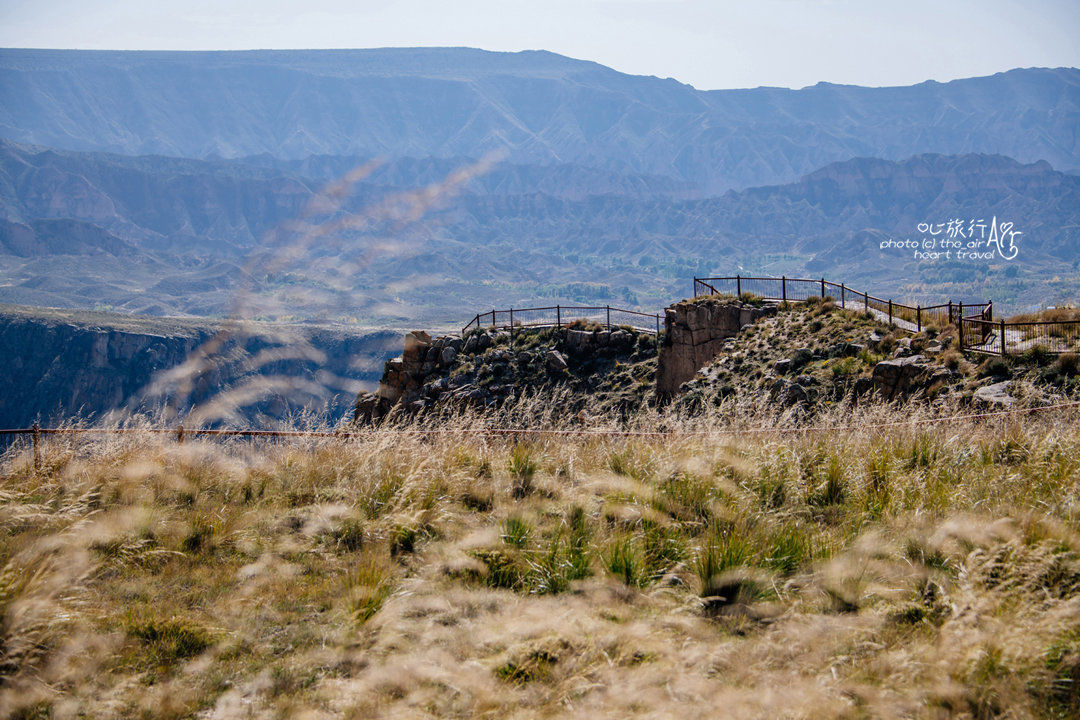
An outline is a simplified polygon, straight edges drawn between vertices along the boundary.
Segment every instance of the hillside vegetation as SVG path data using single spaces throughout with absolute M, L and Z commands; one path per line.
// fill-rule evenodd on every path
M 641 425 L 676 430 L 671 436 L 542 435 L 509 439 L 470 433 L 494 419 L 462 415 L 438 437 L 385 428 L 352 440 L 270 444 L 175 442 L 147 437 L 46 443 L 40 471 L 24 449 L 5 454 L 0 479 L 0 711 L 14 718 L 539 717 L 567 714 L 594 717 L 714 717 L 718 708 L 741 717 L 1068 718 L 1080 711 L 1080 418 L 1076 412 L 919 426 L 923 405 L 894 410 L 877 405 L 832 411 L 821 423 L 859 428 L 825 434 L 723 433 L 734 421 L 708 413 L 696 422 L 648 414 Z M 734 425 L 755 428 L 771 422 L 746 407 Z
M 960 352 L 955 327 L 928 321 L 920 332 L 907 332 L 862 309 L 841 307 L 831 298 L 770 305 L 770 312 L 721 342 L 716 356 L 680 387 L 670 411 L 677 421 L 696 421 L 704 412 L 733 421 L 749 407 L 760 409 L 774 422 L 813 422 L 818 414 L 851 404 L 914 401 L 941 415 L 961 408 L 996 409 L 1045 405 L 1080 397 L 1080 358 L 1076 353 L 1052 354 L 1039 345 L 1006 358 Z M 561 328 L 473 328 L 462 337 L 437 336 L 415 357 L 390 362 L 383 376 L 383 385 L 404 392 L 394 404 L 365 392 L 358 397 L 355 418 L 361 425 L 417 414 L 426 419 L 453 422 L 464 408 L 487 408 L 510 427 L 556 427 L 572 417 L 577 424 L 602 422 L 614 427 L 643 427 L 642 413 L 657 406 L 658 341 L 655 335 L 624 326 L 607 331 L 604 325 L 577 320 Z M 678 307 L 701 305 L 763 306 L 762 299 L 746 293 L 740 298 L 715 294 L 681 302 Z
M 461 324 L 477 309 L 563 304 L 609 305 L 653 312 L 682 294 L 693 275 L 727 274 L 740 265 L 746 274 L 830 278 L 884 297 L 928 303 L 944 299 L 993 299 L 1000 309 L 1077 302 L 1076 228 L 1080 226 L 1080 178 L 1053 170 L 1046 162 L 1023 165 L 1007 157 L 975 154 L 914 156 L 898 162 L 860 158 L 833 163 L 789 184 L 748 189 L 702 200 L 671 197 L 647 184 L 581 186 L 557 167 L 534 171 L 502 163 L 479 170 L 466 161 L 394 162 L 370 171 L 327 211 L 322 186 L 366 165 L 364 159 L 339 160 L 331 177 L 316 163 L 253 165 L 259 160 L 209 161 L 67 152 L 0 141 L 0 299 L 21 304 L 101 308 L 146 315 L 217 315 L 230 313 L 237 288 L 251 285 L 268 317 L 311 318 L 379 325 Z M 915 261 L 912 252 L 880 248 L 882 241 L 915 237 L 919 223 L 981 217 L 989 207 L 998 220 L 1018 222 L 1020 254 L 1015 262 Z M 415 212 L 413 191 L 441 186 L 438 202 L 424 200 L 425 217 L 402 224 L 386 214 Z M 323 240 L 311 246 L 290 230 L 315 205 Z M 289 258 L 264 272 L 252 272 L 248 263 L 260 247 Z M 323 306 L 312 301 L 329 284 L 339 291 Z M 468 180 L 445 188 L 441 182 L 466 169 Z

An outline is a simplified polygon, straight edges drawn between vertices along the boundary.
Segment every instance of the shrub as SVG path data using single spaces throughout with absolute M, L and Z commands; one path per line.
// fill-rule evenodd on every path
M 363 624 L 373 617 L 381 608 L 393 590 L 393 580 L 390 564 L 378 556 L 368 556 L 360 561 L 346 576 L 343 590 L 347 611 L 356 623 Z
M 1038 366 L 1043 366 L 1047 365 L 1052 361 L 1054 357 L 1050 350 L 1045 346 L 1040 344 L 1032 346 L 1023 352 L 1021 358 L 1027 364 Z
M 609 573 L 617 577 L 626 585 L 630 587 L 641 587 L 647 583 L 648 577 L 646 565 L 641 548 L 632 536 L 627 534 L 618 536 L 612 540 L 604 557 L 604 563 Z
M 514 446 L 509 453 L 508 468 L 514 479 L 512 494 L 519 498 L 529 494 L 532 489 L 532 479 L 539 467 L 537 460 L 531 447 L 526 444 L 519 443 Z
M 520 548 L 527 546 L 531 532 L 531 528 L 527 521 L 518 516 L 512 516 L 505 519 L 502 528 L 503 531 L 501 537 L 504 542 L 509 545 Z
M 764 298 L 753 293 L 745 292 L 739 296 L 739 299 L 742 303 L 759 307 L 764 304 Z
M 1065 353 L 1059 356 L 1054 364 L 1054 368 L 1060 375 L 1068 377 L 1073 377 L 1080 374 L 1080 354 L 1071 352 Z
M 717 595 L 717 584 L 725 571 L 750 565 L 754 558 L 753 546 L 749 539 L 732 527 L 718 525 L 714 525 L 710 528 L 705 542 L 694 563 L 694 569 L 700 581 L 702 598 Z
M 1004 358 L 991 356 L 985 359 L 979 366 L 978 373 L 980 377 L 1007 377 L 1011 375 L 1011 369 L 1009 364 Z
M 798 525 L 785 525 L 772 532 L 767 542 L 764 560 L 765 565 L 784 574 L 792 574 L 813 557 L 812 540 Z
M 153 619 L 140 619 L 129 613 L 125 623 L 125 629 L 128 636 L 141 642 L 155 665 L 163 668 L 167 668 L 182 660 L 190 659 L 202 653 L 212 645 L 212 638 L 204 629 L 175 618 L 167 620 Z
M 364 541 L 364 529 L 363 522 L 357 518 L 350 517 L 342 520 L 330 533 L 330 538 L 338 548 L 348 552 L 353 552 L 360 549 Z

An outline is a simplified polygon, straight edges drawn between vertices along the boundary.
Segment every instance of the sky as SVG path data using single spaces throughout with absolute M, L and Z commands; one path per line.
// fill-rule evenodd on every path
M 1016 67 L 1080 66 L 1080 0 L 544 0 L 538 3 L 521 0 L 257 0 L 0 0 L 0 47 L 193 50 L 463 46 L 504 51 L 542 49 L 603 64 L 626 73 L 673 78 L 701 89 L 771 86 L 802 87 L 822 81 L 877 86 L 985 75 Z

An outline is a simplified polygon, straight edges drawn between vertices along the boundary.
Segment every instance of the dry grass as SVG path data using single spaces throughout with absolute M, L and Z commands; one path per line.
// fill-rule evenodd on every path
M 913 418 L 923 410 L 866 407 L 817 420 L 862 425 L 861 431 L 827 436 L 782 435 L 638 437 L 540 436 L 518 440 L 466 433 L 491 418 L 458 418 L 447 435 L 423 436 L 386 428 L 354 441 L 187 443 L 141 436 L 48 443 L 40 472 L 22 449 L 7 452 L 0 482 L 0 714 L 11 717 L 256 717 L 717 717 L 1074 717 L 1080 708 L 1080 427 L 1075 416 L 873 430 L 875 422 Z M 786 422 L 730 407 L 723 417 L 644 416 L 640 425 L 695 429 Z
M 1016 315 L 1007 318 L 1006 322 L 1015 323 L 1038 322 L 1076 322 L 1080 321 L 1080 308 L 1070 307 L 1059 307 L 1061 308 L 1046 309 L 1035 312 Z

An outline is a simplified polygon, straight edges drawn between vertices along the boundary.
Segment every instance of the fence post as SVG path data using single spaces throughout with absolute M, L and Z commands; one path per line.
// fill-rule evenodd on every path
M 962 318 L 960 318 L 957 325 L 959 329 L 958 335 L 958 339 L 959 349 L 962 352 L 964 348 L 964 331 L 963 322 Z
M 893 302 L 890 298 L 888 306 L 889 324 L 891 325 L 893 322 Z
M 963 304 L 961 300 L 958 305 L 958 316 L 962 326 L 962 321 L 964 316 L 963 313 Z
M 989 320 L 993 320 L 993 304 L 991 299 L 987 304 L 987 314 L 988 312 L 987 319 Z
M 33 457 L 34 467 L 35 471 L 40 471 L 42 463 L 40 449 L 40 426 L 36 421 L 32 426 L 32 435 Z
M 786 288 L 786 276 L 782 276 L 782 299 L 785 303 L 787 299 Z
M 921 303 L 917 307 L 917 331 L 921 333 Z
M 561 306 L 557 304 L 557 329 L 561 329 Z
M 185 436 L 184 425 L 180 424 L 177 429 L 176 434 L 176 440 L 178 444 L 183 444 Z
M 1000 339 L 1001 353 L 1003 357 L 1006 355 L 1005 322 L 1004 317 L 1000 321 Z
M 496 325 L 496 310 L 493 308 L 491 312 L 492 316 L 492 326 L 491 324 L 492 329 L 495 329 Z
M 604 307 L 606 307 L 606 322 L 607 330 L 610 334 L 611 329 L 610 314 L 610 306 L 608 305 Z
M 869 297 L 868 292 L 864 292 L 864 312 L 868 312 L 868 299 Z
M 953 308 L 953 304 L 951 299 L 948 304 L 948 313 L 949 323 L 954 323 Z
M 737 274 L 736 278 L 737 282 L 737 291 L 736 295 L 741 297 L 741 276 Z
M 509 310 L 510 337 L 511 344 L 513 343 L 514 331 L 513 309 L 512 306 Z
M 823 300 L 825 297 L 825 280 L 823 277 L 821 280 L 821 296 Z
M 841 307 L 844 308 L 846 307 L 846 288 L 845 283 L 841 282 Z

